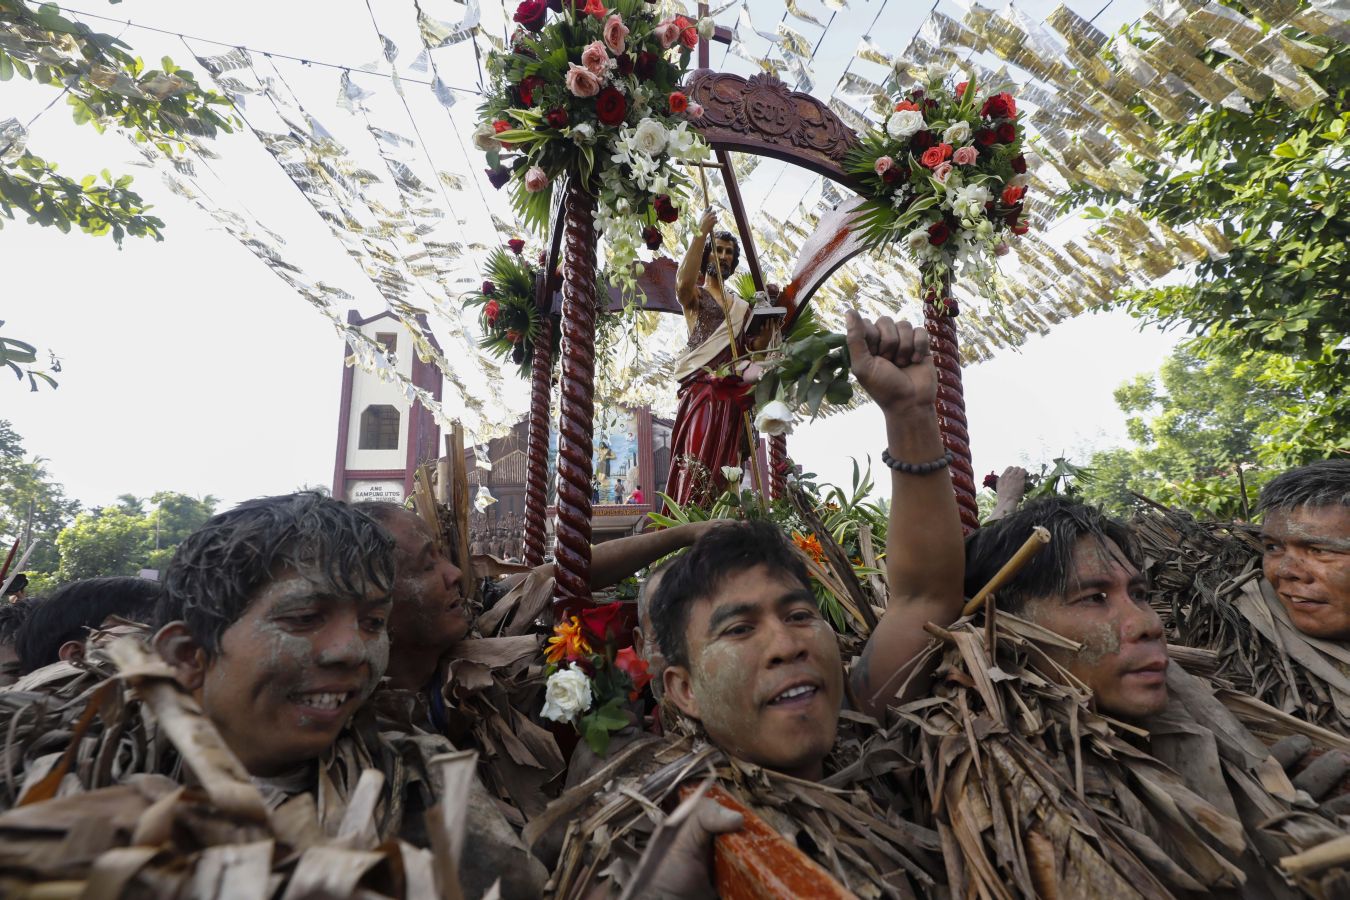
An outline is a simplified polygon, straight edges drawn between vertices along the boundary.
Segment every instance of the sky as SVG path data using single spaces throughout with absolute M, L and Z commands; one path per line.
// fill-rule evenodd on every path
M 106 505 L 125 492 L 144 496 L 163 489 L 219 497 L 226 506 L 250 497 L 332 482 L 344 345 L 329 324 L 200 210 L 167 191 L 153 171 L 128 166 L 135 154 L 124 138 L 75 126 L 60 102 L 33 124 L 29 147 L 75 177 L 105 167 L 137 175 L 135 186 L 168 224 L 161 244 L 129 238 L 120 250 L 108 238 L 90 238 L 5 220 L 0 235 L 2 333 L 49 347 L 62 358 L 61 388 L 30 393 L 26 385 L 0 378 L 0 418 L 10 419 L 30 452 L 46 459 L 51 476 L 87 506 Z M 1033 469 L 1058 454 L 1084 460 L 1093 450 L 1126 443 L 1124 420 L 1110 394 L 1122 381 L 1156 369 L 1178 338 L 1140 325 L 1121 312 L 1087 314 L 964 372 L 976 472 L 1022 463 Z M 380 53 L 362 0 L 319 5 L 242 2 L 227 5 L 138 0 L 107 6 L 84 0 L 80 9 L 231 43 L 357 66 Z M 283 235 L 288 253 L 317 277 L 351 292 L 364 315 L 381 308 L 376 293 L 255 139 L 246 132 L 214 142 L 219 158 L 203 181 Z M 878 412 L 865 408 L 801 427 L 790 439 L 790 455 L 829 481 L 848 483 L 852 457 L 879 456 L 883 431 Z M 927 10 L 894 1 L 852 2 L 821 41 L 815 62 L 817 85 L 833 85 L 862 33 L 903 47 Z M 351 126 L 336 105 L 337 71 L 277 60 L 278 71 L 335 134 Z M 464 172 L 469 164 L 452 130 L 472 128 L 474 96 L 427 128 L 428 152 L 438 167 Z M 52 91 L 15 81 L 0 85 L 0 116 L 27 122 L 52 99 Z M 183 63 L 190 54 L 180 39 L 129 27 L 121 36 L 149 61 L 167 53 Z M 381 28 L 413 47 L 407 2 L 374 2 Z M 746 185 L 749 208 L 773 205 L 794 179 L 768 173 Z M 471 87 L 478 77 L 466 49 L 441 66 L 447 82 Z M 1109 31 L 1143 6 L 1137 0 L 1117 0 L 1097 22 Z M 773 28 L 783 8 L 770 0 L 753 0 L 757 28 Z M 465 10 L 451 0 L 426 0 L 426 12 L 453 23 Z M 483 218 L 481 208 L 458 209 L 456 225 L 469 234 Z M 503 10 L 484 0 L 484 24 L 500 26 Z M 1037 2 L 1018 6 L 1039 18 L 1056 4 Z M 826 20 L 830 12 L 814 0 L 801 2 Z M 197 42 L 193 48 L 209 54 L 227 49 Z M 1101 7 L 1069 3 L 1087 17 Z M 116 35 L 124 26 L 90 22 Z M 792 22 L 813 39 L 821 30 Z M 524 391 L 511 394 L 523 412 Z M 731 56 L 727 68 L 748 66 Z

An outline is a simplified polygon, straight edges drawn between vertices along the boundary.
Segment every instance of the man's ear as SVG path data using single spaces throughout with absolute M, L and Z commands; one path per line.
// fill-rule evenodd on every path
M 672 664 L 667 666 L 663 674 L 663 684 L 666 695 L 670 697 L 680 711 L 691 718 L 700 719 L 698 702 L 692 690 L 692 679 L 689 670 L 682 666 Z
M 155 635 L 152 641 L 155 648 L 161 657 L 174 671 L 175 677 L 183 688 L 191 692 L 200 688 L 204 681 L 207 664 L 207 655 L 205 650 L 190 633 L 185 623 L 181 621 L 174 621 L 162 627 Z
M 62 644 L 58 652 L 58 656 L 61 661 L 74 661 L 83 660 L 85 653 L 85 645 L 83 641 L 73 640 Z
M 634 627 L 632 631 L 633 649 L 639 657 L 645 659 L 645 640 L 641 627 Z

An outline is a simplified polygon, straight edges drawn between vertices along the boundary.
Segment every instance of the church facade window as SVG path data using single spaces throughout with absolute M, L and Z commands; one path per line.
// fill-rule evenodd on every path
M 394 406 L 386 404 L 371 404 L 361 413 L 360 422 L 359 449 L 366 450 L 396 450 L 399 444 L 400 412 Z

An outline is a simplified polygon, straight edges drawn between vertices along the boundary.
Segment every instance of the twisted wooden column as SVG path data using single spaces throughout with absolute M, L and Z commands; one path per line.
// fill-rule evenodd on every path
M 788 459 L 786 435 L 777 435 L 769 437 L 769 453 L 770 485 L 771 499 L 777 500 L 786 496 L 787 485 L 785 468 Z
M 550 424 L 553 320 L 545 313 L 535 345 L 531 373 L 531 398 L 528 431 L 524 533 L 524 560 L 528 566 L 538 566 L 544 562 L 546 543 L 546 500 L 548 451 Z
M 941 298 L 931 291 L 925 301 L 925 327 L 930 336 L 930 345 L 938 375 L 936 407 L 943 444 L 953 455 L 950 469 L 964 534 L 979 527 L 972 459 L 962 385 L 961 369 L 955 320 L 957 309 L 956 301 L 950 297 L 950 283 L 945 283 Z
M 578 178 L 570 178 L 564 199 L 562 263 L 563 279 L 559 444 L 557 464 L 557 513 L 555 531 L 555 582 L 553 606 L 556 620 L 574 613 L 590 601 L 592 452 L 593 442 L 597 236 L 594 223 L 595 200 Z

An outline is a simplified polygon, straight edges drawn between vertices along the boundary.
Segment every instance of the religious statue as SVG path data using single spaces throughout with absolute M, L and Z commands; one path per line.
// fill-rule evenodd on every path
M 672 458 L 666 494 L 682 506 L 692 501 L 702 504 L 710 502 L 728 486 L 722 467 L 738 467 L 750 451 L 745 423 L 754 400 L 747 377 L 748 353 L 756 343 L 751 336 L 752 306 L 724 283 L 739 265 L 740 244 L 731 232 L 713 232 L 717 216 L 710 208 L 701 219 L 700 231 L 691 242 L 676 274 L 676 292 L 683 309 L 689 334 L 687 348 L 677 365 L 678 407 L 671 439 Z

